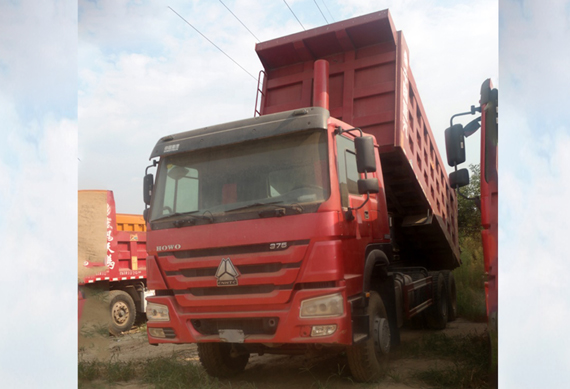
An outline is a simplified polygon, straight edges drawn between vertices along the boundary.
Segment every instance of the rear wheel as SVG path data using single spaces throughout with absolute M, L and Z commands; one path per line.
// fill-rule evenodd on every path
M 432 291 L 433 305 L 426 310 L 426 321 L 429 328 L 439 330 L 445 329 L 448 319 L 448 310 L 447 293 L 445 281 L 445 276 L 440 272 L 430 273 L 432 280 Z
M 425 311 L 422 311 L 410 318 L 410 325 L 411 329 L 417 330 L 426 329 Z M 421 302 L 425 301 L 426 297 L 426 288 L 421 288 L 413 292 L 413 302 L 409 305 L 415 307 Z M 411 275 L 413 282 L 417 281 L 426 277 L 425 274 L 415 273 Z
M 131 329 L 136 317 L 136 310 L 134 302 L 131 296 L 126 292 L 118 290 L 109 291 L 110 305 L 110 319 L 109 330 L 113 335 L 117 336 L 126 331 Z
M 230 343 L 198 343 L 198 352 L 200 361 L 207 373 L 211 376 L 223 378 L 231 377 L 240 373 L 244 370 L 248 362 L 250 354 L 242 347 L 238 345 Z
M 448 270 L 449 271 L 443 271 L 445 278 L 446 287 L 447 291 L 448 303 L 448 322 L 454 321 L 457 317 L 457 297 L 456 286 L 454 276 L 452 272 Z
M 347 351 L 348 363 L 352 374 L 355 379 L 359 381 L 366 382 L 381 378 L 385 373 L 388 363 L 388 356 L 391 344 L 389 323 L 385 308 L 381 298 L 376 292 L 371 292 L 367 310 L 369 317 L 370 338 L 367 341 L 347 347 Z

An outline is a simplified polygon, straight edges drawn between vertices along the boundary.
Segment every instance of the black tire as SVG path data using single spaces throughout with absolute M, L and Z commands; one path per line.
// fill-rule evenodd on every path
M 213 377 L 226 378 L 231 377 L 243 372 L 248 362 L 250 355 L 247 351 L 238 345 L 227 343 L 198 343 L 198 351 L 200 362 L 208 374 Z M 232 354 L 232 345 L 235 351 Z
M 426 310 L 426 321 L 428 328 L 438 330 L 445 329 L 448 318 L 448 312 L 447 293 L 445 281 L 445 276 L 440 272 L 429 272 L 433 279 L 432 288 L 433 305 Z
M 137 314 L 134 302 L 131 296 L 126 292 L 118 290 L 109 291 L 110 307 L 110 317 L 109 330 L 113 335 L 118 336 L 123 332 L 125 332 L 131 329 L 134 323 Z
M 447 292 L 448 302 L 448 322 L 451 322 L 457 319 L 457 296 L 456 285 L 453 273 L 448 270 L 443 272 L 445 279 Z
M 367 341 L 347 347 L 347 354 L 348 364 L 353 377 L 358 381 L 363 382 L 368 382 L 382 378 L 386 372 L 388 365 L 388 356 L 391 344 L 388 320 L 385 307 L 380 296 L 375 292 L 371 292 L 367 310 L 370 321 L 370 328 L 371 334 Z M 377 341 L 380 328 L 382 331 L 382 341 Z

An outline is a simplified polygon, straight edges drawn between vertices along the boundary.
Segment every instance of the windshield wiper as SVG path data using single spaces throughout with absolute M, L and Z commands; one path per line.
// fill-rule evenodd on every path
M 303 208 L 299 205 L 296 204 L 292 205 L 280 204 L 284 202 L 281 200 L 282 201 L 264 202 L 258 202 L 251 204 L 243 206 L 228 210 L 226 213 L 229 212 L 246 209 L 261 206 L 271 206 L 275 208 L 281 208 L 293 210 L 297 212 L 297 213 L 301 213 L 303 212 Z
M 200 215 L 195 215 L 193 214 L 199 211 L 193 211 L 189 212 L 181 212 L 183 213 L 178 212 L 161 217 L 152 221 L 153 222 L 161 221 L 175 217 L 183 216 L 185 218 L 177 220 L 173 223 L 175 227 L 179 228 L 185 225 L 195 225 L 197 219 L 203 220 L 207 220 L 211 223 L 213 223 L 213 217 L 210 212 L 208 211 L 204 212 L 204 213 L 208 212 L 210 215 L 208 216 L 204 214 Z
M 266 203 L 261 202 L 257 202 L 250 204 L 234 208 L 226 211 L 226 213 L 229 212 L 246 209 L 256 207 L 258 206 L 273 205 L 284 202 L 282 201 L 274 201 L 272 202 L 264 202 Z

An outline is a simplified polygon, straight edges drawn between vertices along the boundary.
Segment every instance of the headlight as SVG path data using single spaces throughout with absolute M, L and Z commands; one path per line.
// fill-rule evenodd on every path
M 146 309 L 146 314 L 148 322 L 162 322 L 169 321 L 169 314 L 168 307 L 165 305 L 153 303 L 148 303 Z
M 339 316 L 344 314 L 344 305 L 341 292 L 336 294 L 308 299 L 301 302 L 300 318 L 327 317 Z

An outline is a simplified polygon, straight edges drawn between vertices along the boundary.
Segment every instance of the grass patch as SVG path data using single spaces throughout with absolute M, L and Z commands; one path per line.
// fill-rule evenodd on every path
M 78 363 L 78 374 L 79 388 L 107 387 L 111 385 L 128 381 L 149 385 L 157 389 L 193 388 L 198 389 L 256 389 L 255 383 L 245 382 L 234 383 L 230 382 L 224 382 L 209 376 L 201 366 L 189 362 L 183 359 L 172 356 L 151 359 L 135 363 L 118 361 L 108 362 L 92 361 L 88 362 L 82 361 Z
M 458 315 L 471 321 L 486 322 L 486 309 L 484 285 L 485 277 L 483 251 L 479 235 L 463 237 L 460 239 L 461 255 L 462 265 L 453 272 L 455 277 L 457 289 L 457 303 Z
M 434 358 L 453 362 L 453 367 L 444 369 L 431 368 L 414 374 L 415 378 L 432 387 L 439 388 L 468 389 L 490 388 L 490 342 L 487 334 L 450 337 L 441 333 L 426 335 L 419 341 L 409 345 L 402 349 L 402 356 L 421 358 Z
M 220 388 L 219 380 L 208 376 L 204 369 L 201 367 L 173 357 L 168 358 L 157 358 L 146 361 L 144 365 L 144 373 L 142 377 L 143 382 L 154 385 L 157 389 L 178 388 Z
M 482 377 L 480 372 L 467 366 L 457 363 L 453 369 L 440 370 L 432 369 L 425 371 L 416 373 L 414 377 L 435 388 L 472 389 L 490 388 L 489 384 L 488 373 Z
M 131 362 L 108 362 L 92 361 L 88 362 L 82 361 L 78 365 L 78 379 L 80 384 L 83 384 L 97 380 L 102 380 L 108 383 L 126 382 L 137 378 L 137 370 L 135 364 Z

